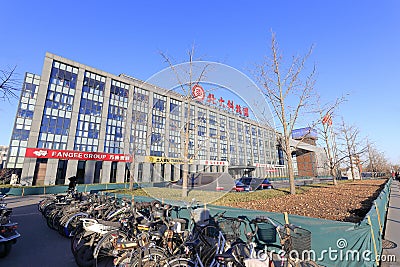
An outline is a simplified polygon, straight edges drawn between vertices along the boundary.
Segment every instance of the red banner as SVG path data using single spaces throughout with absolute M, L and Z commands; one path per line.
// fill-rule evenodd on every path
M 40 148 L 27 148 L 26 150 L 25 157 L 34 158 L 51 158 L 55 159 L 76 160 L 86 160 L 107 161 L 130 162 L 132 156 L 124 154 L 115 154 L 96 152 L 87 152 L 67 150 L 56 150 Z

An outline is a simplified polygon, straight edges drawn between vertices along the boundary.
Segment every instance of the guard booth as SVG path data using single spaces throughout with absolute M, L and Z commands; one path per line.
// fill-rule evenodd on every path
M 236 166 L 229 166 L 228 168 L 228 172 L 235 180 L 240 178 L 243 177 L 253 177 L 253 172 L 255 171 L 256 167 L 256 166 L 238 165 Z

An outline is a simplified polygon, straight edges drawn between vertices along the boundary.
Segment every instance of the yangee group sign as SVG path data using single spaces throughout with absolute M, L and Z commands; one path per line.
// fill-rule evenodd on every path
M 25 157 L 36 158 L 51 158 L 55 159 L 76 160 L 86 160 L 107 161 L 111 161 L 128 162 L 132 161 L 130 155 L 122 154 L 114 154 L 98 152 L 87 152 L 67 150 L 56 150 L 40 148 L 27 148 L 26 150 Z

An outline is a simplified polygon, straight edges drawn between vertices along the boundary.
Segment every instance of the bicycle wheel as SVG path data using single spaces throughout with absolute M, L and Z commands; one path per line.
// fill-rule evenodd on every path
M 71 240 L 71 250 L 74 256 L 75 254 L 76 256 L 76 251 L 82 246 L 84 245 L 87 240 L 86 239 L 84 235 L 85 235 L 85 231 L 82 226 L 79 226 L 79 228 L 76 232 L 76 233 Z M 89 238 L 91 237 L 86 237 Z
M 64 227 L 65 223 L 68 221 L 71 216 L 71 214 L 65 214 L 60 218 L 62 219 L 59 219 L 58 229 L 57 229 L 59 233 L 63 236 L 65 236 Z
M 243 259 L 250 258 L 251 256 L 250 248 L 244 243 L 240 242 L 239 243 L 233 244 L 231 248 L 232 253 L 235 257 L 235 258 L 239 259 Z
M 210 225 L 209 225 L 202 228 L 201 229 L 199 233 L 198 238 L 202 241 L 208 246 L 210 247 L 214 247 L 218 242 L 219 233 L 219 229 L 217 227 Z
M 85 218 L 88 217 L 88 214 L 84 213 L 80 213 L 70 216 L 68 220 L 63 226 L 64 235 L 68 237 L 74 236 L 77 229 L 81 223 L 81 218 Z
M 58 209 L 53 209 L 49 214 L 46 221 L 47 224 L 50 229 L 56 230 L 55 226 L 54 225 L 54 219 L 59 211 Z
M 43 214 L 46 207 L 56 202 L 55 201 L 54 199 L 45 199 L 41 200 L 38 204 L 38 210 Z
M 93 247 L 88 245 L 83 245 L 77 250 L 75 256 L 75 260 L 78 266 L 81 267 L 91 267 L 94 265 L 95 261 L 93 255 Z
M 125 232 L 121 231 L 115 231 L 107 233 L 103 236 L 96 246 L 93 252 L 93 256 L 95 260 L 95 266 L 108 266 L 103 264 L 108 263 L 111 257 L 111 262 L 113 262 L 114 257 L 113 252 L 114 248 L 113 241 L 116 239 L 122 239 L 122 241 L 126 240 L 128 236 Z
M 130 267 L 159 267 L 164 266 L 166 265 L 168 256 L 164 249 L 156 247 L 151 247 L 153 248 L 148 248 L 140 249 L 140 250 L 136 256 L 137 257 L 131 257 L 133 258 L 133 262 L 131 263 Z
M 116 258 L 117 263 L 116 265 L 114 260 L 113 262 L 113 266 L 112 267 L 116 266 L 117 267 L 125 267 L 130 266 L 130 264 L 132 256 L 132 252 L 130 251 L 128 252 L 126 252 L 121 255 L 117 255 Z M 101 266 L 105 267 L 104 265 Z M 108 267 L 108 265 L 106 266 Z
M 191 260 L 184 258 L 176 258 L 178 259 L 174 259 L 166 264 L 166 266 L 171 267 L 194 267 L 195 265 Z

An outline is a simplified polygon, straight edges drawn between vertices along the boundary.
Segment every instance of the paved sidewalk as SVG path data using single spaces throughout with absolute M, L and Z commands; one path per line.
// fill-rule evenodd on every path
M 391 186 L 391 190 L 388 210 L 387 217 L 385 235 L 384 239 L 390 241 L 394 242 L 397 246 L 393 248 L 383 250 L 381 266 L 386 267 L 396 266 L 400 266 L 400 181 L 393 181 Z M 384 261 L 389 259 L 390 262 Z

